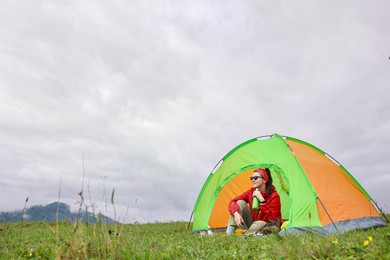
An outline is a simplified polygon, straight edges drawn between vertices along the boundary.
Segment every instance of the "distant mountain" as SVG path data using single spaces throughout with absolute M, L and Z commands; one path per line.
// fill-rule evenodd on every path
M 79 219 L 82 222 L 86 222 L 86 220 L 91 223 L 95 223 L 95 219 L 92 213 L 90 212 L 81 211 L 79 216 L 79 213 L 72 213 L 70 210 L 70 206 L 64 203 L 58 202 L 54 202 L 43 206 L 33 206 L 27 209 L 23 210 L 16 211 L 10 212 L 0 212 L 0 222 L 17 222 L 22 220 L 22 213 L 24 221 L 39 221 L 56 222 L 57 207 L 58 209 L 58 221 L 65 221 L 63 220 L 75 221 Z M 115 222 L 114 220 L 108 217 L 101 214 L 98 214 L 96 217 L 104 222 L 111 223 Z

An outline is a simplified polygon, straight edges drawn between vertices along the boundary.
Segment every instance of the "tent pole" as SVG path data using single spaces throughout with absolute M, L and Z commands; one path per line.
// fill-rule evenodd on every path
M 194 212 L 192 212 L 192 213 L 189 220 L 187 229 L 189 230 L 190 229 L 190 225 Z
M 388 223 L 390 222 L 387 218 L 383 211 L 382 210 L 372 198 L 371 200 L 376 207 L 380 212 L 384 218 L 385 218 Z
M 337 232 L 339 233 L 339 231 L 336 226 L 330 215 L 326 209 L 324 205 L 319 197 L 317 197 L 318 200 L 322 206 L 327 215 L 331 221 Z

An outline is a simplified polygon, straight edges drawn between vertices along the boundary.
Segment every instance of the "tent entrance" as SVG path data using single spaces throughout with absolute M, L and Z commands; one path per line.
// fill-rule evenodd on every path
M 291 199 L 289 195 L 289 183 L 283 170 L 275 165 L 269 164 L 254 164 L 237 171 L 227 177 L 215 191 L 214 196 L 214 205 L 212 208 L 208 225 L 211 229 L 220 228 L 225 228 L 227 224 L 230 215 L 229 215 L 227 207 L 230 200 L 240 194 L 244 191 L 249 189 L 251 186 L 250 176 L 252 176 L 254 170 L 257 168 L 265 167 L 270 169 L 274 185 L 280 195 L 282 208 L 282 219 L 285 220 L 289 218 L 291 205 Z

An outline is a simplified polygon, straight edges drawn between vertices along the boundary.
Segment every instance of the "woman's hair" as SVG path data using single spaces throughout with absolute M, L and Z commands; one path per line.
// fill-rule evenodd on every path
M 274 190 L 272 178 L 270 170 L 267 168 L 265 168 L 266 172 L 268 176 L 268 182 L 266 182 L 266 186 L 265 188 L 268 196 L 271 195 Z

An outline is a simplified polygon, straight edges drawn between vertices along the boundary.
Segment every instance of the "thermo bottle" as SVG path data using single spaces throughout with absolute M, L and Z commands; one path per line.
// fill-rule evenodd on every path
M 259 208 L 259 201 L 257 197 L 255 196 L 253 196 L 252 209 L 254 210 L 258 210 Z M 256 191 L 258 191 L 258 188 L 256 188 Z

